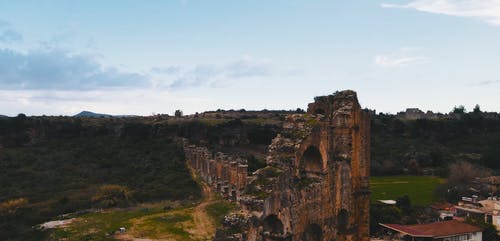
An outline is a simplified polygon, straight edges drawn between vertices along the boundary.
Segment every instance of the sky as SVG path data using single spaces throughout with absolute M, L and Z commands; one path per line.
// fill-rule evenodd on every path
M 478 103 L 483 111 L 500 111 L 500 0 L 364 0 L 342 1 L 320 0 L 106 0 L 0 0 L 0 114 L 12 116 L 22 113 L 29 115 L 73 115 L 83 110 L 101 113 L 146 115 L 157 114 L 173 114 L 177 108 L 187 114 L 219 109 L 305 109 L 314 96 L 330 94 L 338 90 L 349 89 L 357 91 L 361 105 L 379 112 L 394 113 L 411 107 L 447 113 L 455 106 L 464 105 L 469 111 Z

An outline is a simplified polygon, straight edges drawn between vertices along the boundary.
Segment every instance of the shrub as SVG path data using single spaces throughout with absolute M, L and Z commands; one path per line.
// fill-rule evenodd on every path
M 102 185 L 97 192 L 92 198 L 92 202 L 98 207 L 102 208 L 117 207 L 124 207 L 128 206 L 133 203 L 132 199 L 132 195 L 128 188 L 123 186 L 117 185 Z
M 15 215 L 15 214 L 19 208 L 21 208 L 27 204 L 28 202 L 28 200 L 24 198 L 16 198 L 18 199 L 13 199 L 5 201 L 0 203 L 0 216 L 10 216 Z

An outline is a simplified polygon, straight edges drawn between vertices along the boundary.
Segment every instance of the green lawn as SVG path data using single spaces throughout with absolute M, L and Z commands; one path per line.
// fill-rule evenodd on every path
M 370 180 L 370 184 L 372 193 L 371 198 L 372 202 L 379 200 L 393 199 L 394 200 L 406 194 L 410 197 L 412 205 L 425 206 L 435 202 L 434 191 L 436 186 L 445 181 L 442 178 L 430 176 L 383 176 L 381 177 L 372 177 Z

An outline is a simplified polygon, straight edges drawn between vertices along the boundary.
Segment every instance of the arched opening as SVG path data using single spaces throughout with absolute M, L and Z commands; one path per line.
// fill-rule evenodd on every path
M 343 209 L 341 209 L 339 213 L 337 219 L 338 217 L 337 224 L 338 232 L 344 234 L 342 233 L 347 233 L 348 225 L 349 214 L 347 210 Z
M 316 109 L 314 112 L 314 114 L 318 114 L 325 115 L 325 110 L 324 110 L 320 108 Z
M 304 232 L 302 236 L 301 241 L 322 241 L 323 237 L 322 231 L 320 227 L 316 224 L 312 224 L 308 225 Z
M 237 199 L 237 194 L 236 190 L 232 190 L 231 193 L 231 199 L 232 201 L 236 201 Z
M 279 236 L 283 234 L 284 233 L 284 229 L 283 224 L 279 218 L 275 215 L 269 215 L 269 216 L 265 218 L 263 222 L 263 226 L 264 232 L 270 233 L 268 234 L 271 236 Z
M 321 173 L 323 168 L 322 167 L 322 156 L 318 149 L 314 146 L 309 146 L 303 154 L 301 159 L 304 166 L 304 170 L 308 173 Z

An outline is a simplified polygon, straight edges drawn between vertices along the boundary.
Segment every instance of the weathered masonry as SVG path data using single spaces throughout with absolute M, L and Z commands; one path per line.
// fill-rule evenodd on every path
M 290 115 L 286 117 L 282 133 L 277 136 L 269 147 L 266 167 L 258 170 L 252 175 L 247 175 L 245 161 L 225 161 L 221 158 L 211 156 L 208 151 L 198 147 L 191 147 L 187 152 L 187 157 L 193 167 L 200 172 L 204 179 L 227 196 L 238 202 L 244 214 L 239 213 L 239 221 L 231 221 L 232 229 L 238 228 L 241 232 L 237 234 L 231 234 L 232 240 L 271 241 L 369 241 L 369 208 L 370 120 L 369 113 L 361 109 L 354 91 L 346 90 L 326 96 L 316 97 L 314 103 L 309 104 L 307 113 Z
M 189 162 L 190 166 L 196 171 L 197 171 L 201 178 L 226 198 L 233 201 L 237 201 L 241 192 L 246 186 L 248 176 L 247 172 L 248 168 L 246 160 L 219 152 L 214 154 L 208 149 L 204 147 L 198 147 L 194 145 L 190 145 L 186 143 L 184 147 L 186 158 Z

